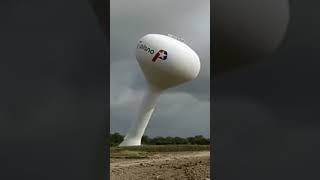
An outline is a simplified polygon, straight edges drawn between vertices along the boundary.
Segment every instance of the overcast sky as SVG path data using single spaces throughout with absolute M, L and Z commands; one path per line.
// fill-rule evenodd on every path
M 110 5 L 110 57 L 111 61 L 110 96 L 111 119 L 110 124 L 111 132 L 119 132 L 125 135 L 136 116 L 144 93 L 146 89 L 146 82 L 135 58 L 135 52 L 136 44 L 139 38 L 148 33 L 171 34 L 176 35 L 183 38 L 189 46 L 197 52 L 200 58 L 201 64 L 201 70 L 197 79 L 192 82 L 167 90 L 160 98 L 156 108 L 145 133 L 151 137 L 160 136 L 186 136 L 203 135 L 209 138 L 210 132 L 210 75 L 210 11 L 209 0 L 196 1 L 192 0 L 177 0 L 173 1 L 169 0 L 156 1 L 144 0 L 111 0 Z

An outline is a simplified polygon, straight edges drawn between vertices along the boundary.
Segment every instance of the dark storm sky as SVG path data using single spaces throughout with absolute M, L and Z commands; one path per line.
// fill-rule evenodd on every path
M 145 79 L 135 57 L 135 50 L 136 44 L 139 38 L 146 34 L 152 33 L 167 34 L 169 33 L 184 38 L 187 45 L 191 47 L 200 56 L 201 68 L 199 75 L 195 80 L 167 90 L 162 94 L 146 130 L 146 134 L 151 137 L 162 136 L 178 136 L 185 137 L 198 135 L 202 135 L 206 137 L 210 136 L 210 74 L 210 0 L 202 0 L 200 3 L 192 0 L 181 0 L 177 1 L 165 0 L 160 1 L 138 0 L 112 0 L 110 3 L 110 112 L 110 128 L 111 132 L 118 132 L 122 134 L 126 134 L 133 120 L 137 117 L 137 113 L 147 86 Z
M 319 179 L 318 168 L 316 164 L 320 159 L 319 151 L 320 147 L 320 133 L 319 129 L 320 123 L 320 95 L 319 79 L 320 75 L 320 13 L 319 9 L 320 5 L 319 1 L 291 1 L 291 18 L 286 39 L 280 49 L 270 57 L 266 58 L 264 62 L 229 73 L 218 79 L 214 80 L 214 129 L 216 152 L 216 164 L 217 179 L 267 179 Z

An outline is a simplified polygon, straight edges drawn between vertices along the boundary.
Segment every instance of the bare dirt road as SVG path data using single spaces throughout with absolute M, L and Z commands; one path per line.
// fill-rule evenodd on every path
M 111 180 L 154 180 L 152 179 L 161 180 L 210 180 L 210 151 L 191 151 L 189 152 L 166 152 L 156 153 L 151 156 L 147 158 L 135 159 L 123 159 L 111 158 L 110 163 L 110 170 Z

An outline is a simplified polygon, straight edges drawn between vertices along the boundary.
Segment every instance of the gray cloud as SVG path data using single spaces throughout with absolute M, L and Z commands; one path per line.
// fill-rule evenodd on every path
M 131 121 L 135 119 L 146 87 L 146 82 L 135 58 L 135 49 L 137 40 L 144 35 L 149 33 L 172 34 L 179 36 L 185 39 L 186 43 L 198 53 L 201 61 L 201 70 L 197 79 L 192 82 L 167 90 L 161 97 L 153 116 L 145 133 L 151 136 L 191 136 L 199 134 L 209 136 L 210 132 L 209 128 L 210 118 L 210 104 L 209 102 L 210 92 L 210 11 L 209 0 L 197 2 L 189 0 L 171 1 L 167 0 L 163 1 L 158 1 L 138 0 L 134 1 L 126 0 L 112 0 L 110 3 L 110 47 L 111 71 L 110 86 L 111 90 L 110 95 L 111 107 L 111 132 L 116 132 L 126 133 L 130 125 Z

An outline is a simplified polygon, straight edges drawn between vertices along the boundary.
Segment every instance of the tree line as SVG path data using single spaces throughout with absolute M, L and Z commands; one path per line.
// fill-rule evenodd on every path
M 198 136 L 184 138 L 180 137 L 173 137 L 167 136 L 169 137 L 163 137 L 159 136 L 157 137 L 151 138 L 146 135 L 145 134 L 142 138 L 141 143 L 147 145 L 181 145 L 185 144 L 198 145 L 209 145 L 210 143 L 210 139 L 208 138 L 206 138 L 201 135 L 196 135 Z M 115 147 L 113 146 L 118 146 L 123 140 L 124 136 L 119 133 L 111 133 L 110 136 L 110 146 Z

